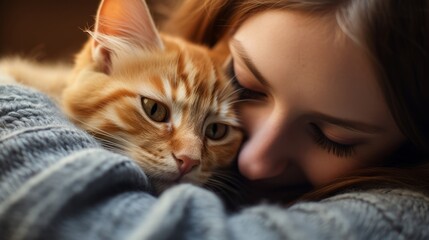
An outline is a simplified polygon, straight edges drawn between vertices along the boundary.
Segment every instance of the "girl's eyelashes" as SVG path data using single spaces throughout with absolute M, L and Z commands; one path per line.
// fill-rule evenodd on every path
M 251 99 L 258 100 L 262 99 L 266 97 L 266 94 L 244 87 L 240 84 L 234 69 L 234 64 L 232 60 L 231 60 L 227 66 L 226 72 L 229 77 L 230 77 L 233 84 L 236 88 L 237 89 L 239 89 L 239 93 L 240 99 Z
M 265 98 L 266 96 L 265 94 L 243 87 L 238 81 L 236 77 L 235 77 L 233 78 L 232 79 L 233 83 L 236 87 L 236 88 L 240 90 L 239 94 L 239 98 L 243 100 L 249 100 L 251 99 L 256 100 L 260 100 Z
M 355 147 L 354 145 L 350 145 L 338 143 L 329 139 L 323 132 L 316 124 L 310 124 L 312 129 L 312 136 L 316 144 L 318 145 L 329 153 L 333 153 L 335 155 L 339 157 L 348 157 L 352 156 L 355 152 Z
M 344 158 L 352 156 L 355 152 L 355 145 L 343 144 L 333 141 L 326 136 L 323 132 L 315 123 L 310 124 L 311 128 L 311 134 L 315 143 L 323 149 L 330 153 L 331 153 L 339 157 L 344 157 Z M 232 60 L 228 63 L 226 71 L 227 75 L 231 78 L 231 80 L 236 88 L 240 90 L 240 99 L 246 100 L 247 99 L 260 100 L 266 98 L 267 96 L 266 94 L 244 87 L 240 83 L 234 69 L 234 64 Z

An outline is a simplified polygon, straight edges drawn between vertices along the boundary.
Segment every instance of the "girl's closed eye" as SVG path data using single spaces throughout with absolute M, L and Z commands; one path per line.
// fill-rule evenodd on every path
M 245 87 L 240 84 L 240 76 L 237 75 L 239 74 L 236 74 L 234 66 L 234 62 L 231 60 L 227 66 L 226 72 L 227 74 L 231 79 L 231 80 L 236 88 L 239 89 L 240 93 L 240 99 L 243 100 L 261 100 L 267 97 L 267 95 L 261 92 L 248 88 Z
M 353 144 L 345 144 L 336 142 L 328 138 L 319 127 L 315 124 L 310 124 L 311 128 L 311 134 L 315 143 L 325 150 L 329 153 L 333 153 L 335 155 L 339 157 L 345 157 L 343 158 L 351 157 L 355 152 L 355 145 Z

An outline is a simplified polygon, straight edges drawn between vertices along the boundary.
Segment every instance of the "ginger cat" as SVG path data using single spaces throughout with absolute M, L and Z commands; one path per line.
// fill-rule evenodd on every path
M 48 94 L 58 101 L 66 115 L 79 126 L 100 139 L 105 147 L 127 155 L 136 161 L 149 176 L 156 191 L 159 192 L 178 182 L 190 182 L 200 185 L 206 183 L 216 170 L 229 165 L 238 151 L 242 138 L 240 127 L 234 108 L 234 103 L 237 99 L 237 92 L 230 80 L 224 73 L 222 67 L 225 60 L 221 55 L 207 48 L 189 43 L 177 38 L 159 34 L 153 23 L 147 6 L 144 0 L 105 0 L 100 3 L 94 30 L 90 32 L 91 37 L 77 57 L 73 67 L 44 65 L 17 58 L 0 61 L 0 69 L 14 78 L 22 84 L 34 87 Z

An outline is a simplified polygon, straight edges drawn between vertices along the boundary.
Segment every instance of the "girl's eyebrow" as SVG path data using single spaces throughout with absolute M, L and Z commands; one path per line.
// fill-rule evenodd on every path
M 271 88 L 268 82 L 256 67 L 255 65 L 248 55 L 247 52 L 239 40 L 235 39 L 231 39 L 231 45 L 235 50 L 236 52 L 243 61 L 246 66 L 260 83 L 265 87 L 269 89 Z
M 383 131 L 383 129 L 377 126 L 366 123 L 338 118 L 328 115 L 320 113 L 315 113 L 311 116 L 321 119 L 321 120 L 350 130 L 372 134 L 378 133 Z M 253 62 L 248 55 L 247 52 L 239 40 L 235 39 L 231 39 L 231 45 L 234 50 L 243 61 L 246 66 L 260 83 L 267 88 L 271 88 L 269 84 L 256 67 Z

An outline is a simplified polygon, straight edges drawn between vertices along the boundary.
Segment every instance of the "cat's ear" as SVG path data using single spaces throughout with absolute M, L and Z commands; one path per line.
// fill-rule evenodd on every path
M 99 6 L 96 18 L 96 22 L 94 30 L 91 34 L 94 39 L 92 54 L 93 58 L 105 72 L 109 72 L 112 66 L 112 54 L 116 55 L 136 52 L 136 48 L 146 50 L 163 49 L 163 45 L 148 8 L 144 0 L 102 0 Z
M 228 66 L 231 61 L 231 59 L 229 47 L 229 42 L 227 38 L 222 38 L 224 39 L 219 40 L 215 46 L 211 49 L 210 54 L 212 58 L 212 59 L 217 65 L 222 66 L 225 68 Z

